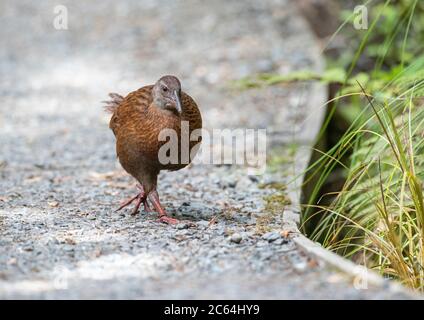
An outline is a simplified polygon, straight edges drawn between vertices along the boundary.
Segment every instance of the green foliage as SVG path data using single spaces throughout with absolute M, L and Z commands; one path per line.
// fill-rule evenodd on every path
M 323 243 L 326 247 L 357 260 L 364 257 L 367 265 L 376 268 L 386 275 L 398 278 L 411 287 L 424 289 L 424 249 L 423 245 L 424 233 L 424 209 L 422 189 L 422 182 L 424 178 L 424 163 L 422 157 L 424 150 L 423 136 L 424 132 L 424 107 L 421 101 L 413 98 L 415 91 L 424 91 L 424 84 L 408 89 L 408 95 L 403 96 L 404 100 L 384 104 L 379 110 L 370 99 L 370 105 L 374 115 L 369 120 L 341 140 L 339 149 L 353 137 L 356 141 L 347 179 L 344 186 L 330 206 L 323 207 L 318 204 L 314 206 L 321 210 L 314 213 L 321 215 L 320 221 L 309 237 Z
M 400 280 L 409 287 L 424 291 L 424 203 L 423 199 L 424 159 L 424 1 L 412 0 L 369 0 L 365 3 L 369 14 L 369 29 L 356 31 L 352 23 L 356 17 L 352 9 L 343 11 L 341 15 L 342 24 L 330 41 L 335 39 L 340 32 L 347 46 L 336 57 L 329 58 L 327 70 L 320 74 L 309 70 L 300 70 L 286 75 L 262 74 L 237 81 L 235 85 L 242 89 L 272 85 L 278 85 L 296 81 L 316 81 L 336 85 L 340 88 L 332 100 L 328 119 L 324 122 L 323 132 L 336 112 L 349 122 L 350 126 L 339 141 L 326 152 L 320 151 L 321 157 L 308 168 L 307 182 L 313 181 L 314 185 L 301 216 L 301 227 L 308 236 L 328 248 L 377 270 L 386 276 Z M 340 172 L 340 166 L 345 175 L 345 183 L 340 191 L 321 195 L 322 188 L 335 172 Z M 271 199 L 270 203 L 284 203 L 284 199 Z
M 364 48 L 363 57 L 371 58 L 372 61 L 376 62 L 375 70 L 398 65 L 402 66 L 413 62 L 416 56 L 422 54 L 421 50 L 424 37 L 424 2 L 416 0 L 394 0 L 390 1 L 370 1 L 368 6 L 369 10 L 369 20 L 376 22 L 372 32 L 369 36 L 366 47 Z M 361 40 L 357 31 L 351 27 L 345 30 L 344 34 L 347 39 L 347 43 L 351 43 L 351 48 L 356 48 Z M 355 50 L 344 50 L 342 59 L 346 67 L 353 59 Z M 351 10 L 343 12 L 342 17 L 354 19 L 351 15 Z
M 337 144 L 308 169 L 319 178 L 302 216 L 304 230 L 312 239 L 337 252 L 376 269 L 384 275 L 398 279 L 410 287 L 424 290 L 424 209 L 422 189 L 424 178 L 424 98 L 424 10 L 423 3 L 415 0 L 373 2 L 369 5 L 372 22 L 369 29 L 361 35 L 351 29 L 344 30 L 344 35 L 357 49 L 346 48 L 335 65 L 347 70 L 344 84 L 336 97 L 337 112 L 342 112 L 351 122 L 351 126 Z M 319 190 L 341 161 L 348 149 L 353 150 L 348 163 L 344 163 L 346 180 L 341 192 L 319 196 Z M 321 205 L 324 196 L 331 198 L 330 205 Z M 311 228 L 308 220 L 318 217 L 318 222 Z

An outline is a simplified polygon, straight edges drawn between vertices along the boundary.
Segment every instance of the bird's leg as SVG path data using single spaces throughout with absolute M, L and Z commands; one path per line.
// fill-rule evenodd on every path
M 135 200 L 138 198 L 139 198 L 139 194 L 137 194 L 137 195 L 133 197 L 122 203 L 120 207 L 116 210 L 116 212 L 119 211 L 125 207 L 129 205 Z
M 143 197 L 145 200 L 145 195 L 141 196 L 141 193 L 140 193 L 137 198 L 137 201 L 135 206 L 132 212 L 131 211 L 131 215 L 136 215 L 138 212 L 140 206 L 143 201 Z
M 149 198 L 157 212 L 159 213 L 159 222 L 162 222 L 168 224 L 175 224 L 179 223 L 179 220 L 169 217 L 160 202 L 159 197 L 159 196 L 156 190 L 154 190 L 149 193 Z
M 146 195 L 144 202 L 143 200 L 144 210 L 146 212 L 151 212 L 153 211 L 148 203 L 147 198 L 147 197 Z
M 140 191 L 137 195 L 124 202 L 116 211 L 119 211 L 125 207 L 129 205 L 134 201 L 137 200 L 135 207 L 131 214 L 134 215 L 137 213 L 142 202 L 144 206 L 146 212 L 150 212 L 151 211 L 149 206 L 147 202 L 147 196 L 142 185 L 138 184 L 137 183 L 137 187 Z
M 147 199 L 147 195 L 144 190 L 143 186 L 140 184 L 138 184 L 137 187 L 138 188 L 140 189 L 140 195 L 142 194 L 144 195 L 140 196 L 141 201 L 137 208 L 137 211 L 142 201 L 144 207 L 144 211 L 147 212 L 152 212 L 152 210 L 149 205 Z

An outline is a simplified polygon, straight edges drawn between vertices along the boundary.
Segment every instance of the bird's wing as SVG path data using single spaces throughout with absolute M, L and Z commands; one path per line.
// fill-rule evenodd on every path
M 190 122 L 190 129 L 198 129 L 202 128 L 202 119 L 200 111 L 196 103 L 193 98 L 184 92 L 182 92 L 181 98 L 183 106 L 184 106 L 184 111 L 182 115 L 182 119 Z
M 117 129 L 127 121 L 133 120 L 135 115 L 145 111 L 150 104 L 152 99 L 151 95 L 152 85 L 141 88 L 128 94 L 125 98 L 116 94 L 115 93 L 113 97 L 111 93 L 110 96 L 113 100 L 106 106 L 107 110 L 112 111 L 112 115 L 109 126 L 116 136 Z

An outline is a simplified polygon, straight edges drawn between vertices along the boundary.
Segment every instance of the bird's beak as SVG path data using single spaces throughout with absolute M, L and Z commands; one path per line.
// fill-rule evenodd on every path
M 176 111 L 177 109 L 178 113 L 181 113 L 182 111 L 182 107 L 180 97 L 177 91 L 175 89 L 174 93 L 176 105 Z

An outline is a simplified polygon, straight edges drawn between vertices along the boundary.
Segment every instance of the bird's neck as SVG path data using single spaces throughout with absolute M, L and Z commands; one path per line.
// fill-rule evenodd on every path
M 182 108 L 182 110 L 181 114 L 176 111 L 178 110 L 171 109 L 167 109 L 156 105 L 154 101 L 149 105 L 149 109 L 155 112 L 152 113 L 155 114 L 159 114 L 164 115 L 170 117 L 174 117 L 181 118 L 182 114 L 184 114 L 184 108 Z

